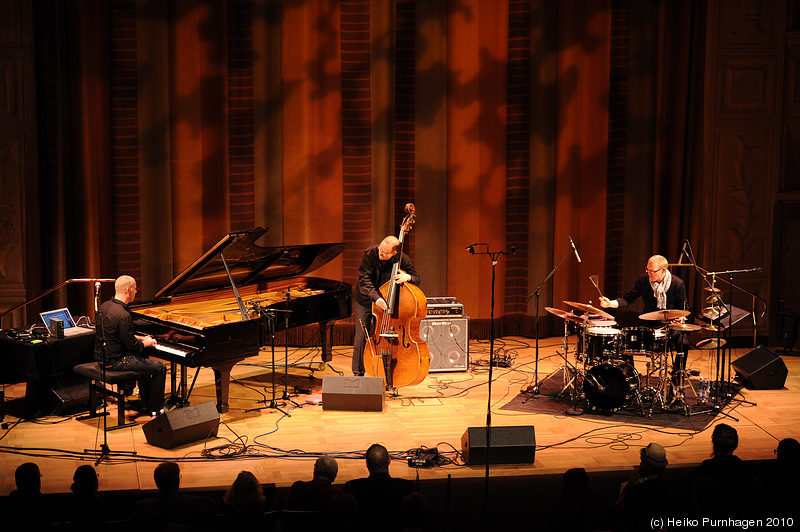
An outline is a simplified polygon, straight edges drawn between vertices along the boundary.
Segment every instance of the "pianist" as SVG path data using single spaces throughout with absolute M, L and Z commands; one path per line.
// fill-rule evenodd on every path
M 137 290 L 136 280 L 131 276 L 123 275 L 115 281 L 115 296 L 101 305 L 96 315 L 96 331 L 94 356 L 100 365 L 111 371 L 130 371 L 139 374 L 139 386 L 142 405 L 140 412 L 148 413 L 153 417 L 163 412 L 166 368 L 162 362 L 150 359 L 143 353 L 145 348 L 155 346 L 157 342 L 153 337 L 134 334 L 132 317 L 128 305 L 134 300 Z
M 358 281 L 354 291 L 354 314 L 355 320 L 354 343 L 352 362 L 352 370 L 355 376 L 363 376 L 365 371 L 363 357 L 366 339 L 361 324 L 362 320 L 366 327 L 371 319 L 373 302 L 384 311 L 389 307 L 378 289 L 390 279 L 394 263 L 400 261 L 400 270 L 394 279 L 398 285 L 408 281 L 415 285 L 419 285 L 420 277 L 407 254 L 397 255 L 402 245 L 397 237 L 389 235 L 378 245 L 374 245 L 364 251 L 358 272 Z

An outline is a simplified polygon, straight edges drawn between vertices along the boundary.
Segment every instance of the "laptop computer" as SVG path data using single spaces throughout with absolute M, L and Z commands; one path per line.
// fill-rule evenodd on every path
M 51 330 L 50 321 L 53 319 L 60 319 L 64 322 L 64 337 L 80 334 L 94 333 L 96 329 L 87 327 L 77 326 L 68 308 L 59 309 L 43 312 L 40 315 L 51 336 L 55 336 L 55 331 Z

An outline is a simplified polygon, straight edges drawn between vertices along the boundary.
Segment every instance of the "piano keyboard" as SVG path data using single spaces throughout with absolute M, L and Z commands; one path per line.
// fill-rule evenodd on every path
M 155 345 L 155 349 L 171 354 L 176 356 L 185 357 L 189 354 L 190 350 L 183 350 L 170 346 L 158 343 Z

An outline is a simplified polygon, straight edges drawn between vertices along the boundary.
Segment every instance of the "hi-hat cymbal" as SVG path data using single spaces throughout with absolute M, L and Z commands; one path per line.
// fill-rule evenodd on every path
M 718 331 L 719 329 L 717 326 L 710 324 L 702 327 L 703 329 L 707 331 L 714 332 Z
M 613 319 L 612 315 L 600 309 L 595 307 L 590 304 L 586 304 L 577 302 L 569 301 L 564 301 L 564 303 L 568 305 L 583 311 L 593 313 L 607 319 Z
M 691 312 L 677 309 L 665 309 L 651 312 L 639 315 L 639 319 L 650 321 L 667 321 L 688 316 Z
M 584 321 L 581 317 L 574 314 L 575 313 L 565 311 L 560 309 L 549 307 L 544 307 L 546 311 L 559 317 L 563 319 L 575 322 L 581 323 Z
M 721 289 L 720 289 L 716 287 L 705 287 L 704 290 L 717 293 L 721 292 Z
M 705 338 L 697 342 L 696 347 L 698 349 L 716 349 L 726 344 L 726 339 L 709 338 Z
M 717 302 L 722 301 L 721 297 L 715 293 L 707 297 L 705 301 L 713 304 Z
M 672 330 L 686 332 L 693 332 L 698 331 L 702 328 L 699 325 L 682 323 L 669 324 L 669 329 Z

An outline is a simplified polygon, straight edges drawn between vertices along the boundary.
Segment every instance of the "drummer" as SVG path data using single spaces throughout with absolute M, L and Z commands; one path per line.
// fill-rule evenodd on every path
M 599 297 L 600 305 L 604 308 L 626 308 L 641 296 L 644 306 L 644 313 L 668 309 L 686 310 L 688 303 L 685 282 L 669 271 L 667 259 L 660 255 L 653 255 L 647 262 L 645 272 L 636 279 L 633 285 L 623 297 L 612 300 L 604 296 Z M 678 373 L 685 370 L 686 356 L 688 349 L 688 342 L 687 335 L 673 331 L 673 343 L 676 347 L 676 353 L 672 376 L 673 383 L 677 385 L 681 382 Z M 646 322 L 648 326 L 652 326 L 653 322 Z

